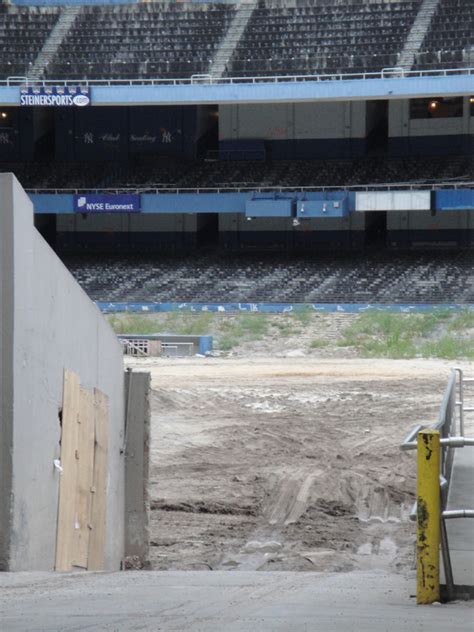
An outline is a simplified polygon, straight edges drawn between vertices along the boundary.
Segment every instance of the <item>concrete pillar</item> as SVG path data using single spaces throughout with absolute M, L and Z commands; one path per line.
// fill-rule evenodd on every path
M 149 478 L 150 415 L 150 374 L 145 372 L 137 372 L 127 371 L 125 376 L 126 410 L 125 471 L 125 551 L 124 568 L 142 568 L 148 566 L 149 546 L 149 496 L 148 492 Z

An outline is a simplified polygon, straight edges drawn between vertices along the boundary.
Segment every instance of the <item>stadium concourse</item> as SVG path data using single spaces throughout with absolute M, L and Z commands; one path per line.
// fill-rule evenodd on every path
M 145 2 L 118 0 L 0 0 L 0 172 L 14 172 L 32 202 L 36 227 L 92 300 L 105 311 L 215 310 L 225 329 L 236 337 L 256 326 L 251 316 L 238 311 L 285 311 L 268 318 L 265 345 L 251 336 L 235 355 L 222 348 L 204 358 L 126 358 L 126 368 L 150 372 L 150 442 L 143 441 L 150 458 L 150 488 L 136 500 L 150 506 L 148 559 L 125 559 L 129 573 L 0 574 L 2 630 L 280 630 L 365 631 L 471 630 L 474 612 L 472 601 L 415 608 L 414 529 L 408 517 L 415 498 L 416 459 L 398 448 L 415 422 L 430 424 L 437 415 L 451 364 L 439 359 L 364 359 L 345 346 L 327 350 L 343 320 L 372 305 L 416 312 L 449 306 L 431 317 L 429 334 L 436 338 L 449 318 L 463 318 L 462 343 L 471 344 L 471 311 L 474 301 L 474 0 L 281 0 Z M 285 319 L 293 304 L 308 304 L 291 332 Z M 186 312 L 156 320 L 168 324 L 194 315 Z M 86 365 L 90 350 L 76 341 L 79 355 Z M 457 357 L 467 376 L 473 364 Z M 316 314 L 322 310 L 338 312 L 337 316 Z

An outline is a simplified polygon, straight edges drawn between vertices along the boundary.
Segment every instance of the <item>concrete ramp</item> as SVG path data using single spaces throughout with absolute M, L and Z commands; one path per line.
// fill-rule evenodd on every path
M 352 573 L 208 572 L 182 572 L 133 572 L 106 574 L 0 574 L 2 628 L 9 631 L 40 630 L 70 632 L 81 629 L 125 631 L 208 632 L 279 632 L 414 632 L 425 630 L 432 632 L 471 632 L 474 613 L 474 602 L 461 602 L 448 605 L 416 606 L 412 595 L 415 577 L 380 573 L 356 572 Z

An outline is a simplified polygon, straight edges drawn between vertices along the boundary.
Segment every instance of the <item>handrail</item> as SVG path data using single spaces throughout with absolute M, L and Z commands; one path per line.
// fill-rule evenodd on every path
M 463 509 L 459 510 L 446 510 L 442 512 L 442 517 L 445 519 L 471 518 L 474 518 L 474 510 Z
M 406 451 L 412 449 L 416 449 L 416 438 L 420 430 L 421 430 L 425 427 L 421 424 L 418 424 L 411 430 L 400 446 L 401 451 Z M 412 447 L 414 443 L 414 448 Z
M 175 194 L 186 193 L 221 193 L 230 192 L 237 193 L 254 192 L 258 193 L 275 192 L 317 192 L 334 191 L 359 191 L 386 190 L 390 191 L 399 190 L 426 190 L 474 188 L 474 181 L 462 181 L 458 182 L 443 182 L 434 184 L 418 183 L 394 183 L 336 186 L 338 185 L 292 186 L 232 186 L 232 184 L 215 187 L 176 187 L 149 185 L 124 186 L 110 187 L 93 187 L 81 188 L 77 187 L 56 188 L 38 187 L 25 189 L 27 193 L 37 194 L 44 193 L 69 194 L 92 193 L 120 193 L 127 192 L 160 194 L 161 193 L 171 193 Z
M 27 77 L 9 77 L 4 80 L 0 80 L 0 86 L 4 85 L 9 86 L 16 85 L 46 87 L 51 86 L 57 86 L 80 85 L 85 87 L 126 85 L 130 86 L 137 85 L 150 85 L 154 86 L 165 85 L 214 85 L 276 83 L 289 82 L 359 80 L 437 77 L 445 77 L 455 75 L 474 75 L 474 67 L 467 68 L 434 69 L 422 70 L 405 70 L 401 73 L 399 68 L 385 69 L 375 72 L 312 74 L 236 77 L 215 77 L 211 75 L 202 76 L 198 79 L 194 76 L 183 78 L 146 78 L 124 79 L 84 79 L 80 80 L 64 79 L 31 79 Z
M 455 436 L 457 437 L 443 438 L 440 439 L 440 445 L 447 447 L 459 447 L 474 446 L 474 437 Z M 400 448 L 404 451 L 413 450 L 417 450 L 417 442 L 413 440 L 414 441 L 406 442 L 406 439 L 405 442 L 401 444 Z M 416 436 L 420 430 L 423 429 L 423 426 L 417 426 L 416 431 Z M 435 429 L 435 426 L 429 426 L 433 429 Z

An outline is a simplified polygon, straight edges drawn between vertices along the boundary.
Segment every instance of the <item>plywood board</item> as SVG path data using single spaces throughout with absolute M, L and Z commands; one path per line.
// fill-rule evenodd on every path
M 92 392 L 81 387 L 78 421 L 77 480 L 75 521 L 73 543 L 73 559 L 71 564 L 75 567 L 88 568 L 88 556 L 90 528 L 94 461 L 95 428 L 94 397 Z
M 74 536 L 76 501 L 77 473 L 78 427 L 78 420 L 80 401 L 80 386 L 79 377 L 72 371 L 64 370 L 61 446 L 61 462 L 62 470 L 60 478 L 56 547 L 56 559 L 55 568 L 59 571 L 67 571 L 72 569 L 72 554 L 74 546 Z
M 105 566 L 106 520 L 106 508 L 108 461 L 108 397 L 98 389 L 94 389 L 95 436 L 93 488 L 94 492 L 92 496 L 91 527 L 89 542 L 88 570 L 103 570 Z

